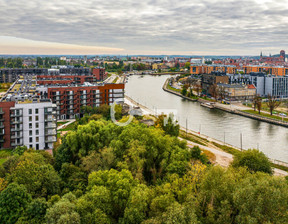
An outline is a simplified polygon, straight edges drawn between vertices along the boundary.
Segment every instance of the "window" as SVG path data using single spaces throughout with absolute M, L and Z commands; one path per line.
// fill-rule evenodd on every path
M 32 123 L 29 123 L 29 129 L 32 129 Z
M 36 144 L 36 150 L 39 150 L 39 144 Z
M 35 127 L 38 128 L 39 128 L 39 123 L 35 123 Z
M 30 144 L 31 143 L 33 142 L 32 137 L 29 138 L 29 139 Z
M 32 114 L 32 109 L 29 109 L 29 114 Z
M 30 145 L 29 148 L 32 149 L 33 147 L 33 145 Z
M 29 136 L 32 136 L 32 130 L 29 131 Z
M 39 137 L 36 137 L 36 142 L 39 142 Z
M 32 119 L 32 116 L 29 116 L 29 120 L 31 123 Z
M 35 108 L 35 112 L 37 115 L 39 110 L 37 108 L 36 110 Z
M 39 116 L 36 116 L 35 119 L 37 122 L 39 120 Z
M 38 134 L 39 136 L 39 130 L 37 128 L 35 132 L 37 136 Z

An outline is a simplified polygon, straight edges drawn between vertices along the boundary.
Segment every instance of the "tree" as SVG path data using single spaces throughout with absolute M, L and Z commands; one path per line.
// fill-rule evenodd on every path
M 156 120 L 155 124 L 156 128 L 158 126 L 163 130 L 164 130 L 166 134 L 173 136 L 178 136 L 179 134 L 180 127 L 177 121 L 174 121 L 174 116 L 172 113 L 168 116 L 163 114 L 158 116 L 157 120 Z
M 280 106 L 281 102 L 282 101 L 277 100 L 275 96 L 268 95 L 267 107 L 269 108 L 270 114 L 272 117 L 273 111 L 274 110 L 278 107 Z
M 27 191 L 27 190 L 24 185 L 19 185 L 16 183 L 10 183 L 7 188 L 0 193 L 0 223 L 16 223 L 18 219 L 22 216 L 26 208 L 31 201 L 32 200 L 31 196 Z
M 197 79 L 196 79 L 189 77 L 185 80 L 185 83 L 188 87 L 190 91 L 190 96 L 193 96 L 193 86 L 197 83 Z
M 195 90 L 197 94 L 197 96 L 201 96 L 200 95 L 202 91 L 202 87 L 201 84 L 196 84 L 194 87 Z
M 45 217 L 46 211 L 48 207 L 46 200 L 43 198 L 37 198 L 33 200 L 29 203 L 23 215 L 19 220 L 18 218 L 17 224 L 31 224 L 29 223 L 36 224 L 42 224 Z
M 187 89 L 184 85 L 181 91 L 181 94 L 184 96 L 188 95 L 187 94 Z
M 250 172 L 259 172 L 257 171 L 264 172 L 270 174 L 272 174 L 272 170 L 270 161 L 269 160 L 265 155 L 264 153 L 259 151 L 255 149 L 249 149 L 249 150 L 238 153 L 234 156 L 234 161 L 232 162 L 232 166 L 235 167 L 247 167 Z
M 218 88 L 217 84 L 214 84 L 210 86 L 209 89 L 209 93 L 210 93 L 212 97 L 214 97 L 216 101 L 217 101 L 219 94 Z
M 29 153 L 25 152 L 19 159 L 20 160 L 15 169 L 12 173 L 10 179 L 15 182 L 25 185 L 29 193 L 33 196 L 38 196 L 46 197 L 51 194 L 55 194 L 59 193 L 60 187 L 60 183 L 61 179 L 60 178 L 52 166 L 48 164 L 42 155 L 38 153 L 34 152 Z
M 259 94 L 258 94 L 254 96 L 253 100 L 254 112 L 256 109 L 257 108 L 259 114 L 260 114 L 262 107 L 262 99 Z
M 69 194 L 64 195 L 62 199 L 56 203 L 50 208 L 48 209 L 45 217 L 47 221 L 48 224 L 55 224 L 53 223 L 62 224 L 67 223 L 76 224 L 80 224 L 80 215 L 77 213 L 76 208 L 75 201 L 76 203 L 76 197 L 71 193 L 67 193 Z
M 223 86 L 218 86 L 218 93 L 221 99 L 221 100 L 225 99 L 226 95 L 225 87 Z

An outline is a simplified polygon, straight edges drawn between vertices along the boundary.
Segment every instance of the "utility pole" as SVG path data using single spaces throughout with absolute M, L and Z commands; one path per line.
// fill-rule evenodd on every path
M 186 139 L 188 136 L 188 119 L 186 117 Z
M 241 150 L 242 152 L 242 133 L 240 133 L 240 140 Z

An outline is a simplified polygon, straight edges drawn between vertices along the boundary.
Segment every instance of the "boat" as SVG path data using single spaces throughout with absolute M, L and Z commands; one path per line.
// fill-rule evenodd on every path
M 210 108 L 211 109 L 215 108 L 215 107 L 214 103 L 209 103 L 205 102 L 207 103 L 201 103 L 200 105 L 204 107 Z

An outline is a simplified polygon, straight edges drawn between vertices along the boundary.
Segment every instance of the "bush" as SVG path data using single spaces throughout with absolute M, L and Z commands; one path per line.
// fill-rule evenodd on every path
M 250 172 L 258 172 L 258 171 L 270 174 L 272 174 L 272 170 L 271 165 L 269 160 L 265 155 L 264 153 L 259 151 L 255 149 L 250 149 L 241 153 L 238 153 L 234 155 L 234 161 L 232 162 L 232 166 L 235 167 L 247 167 Z

